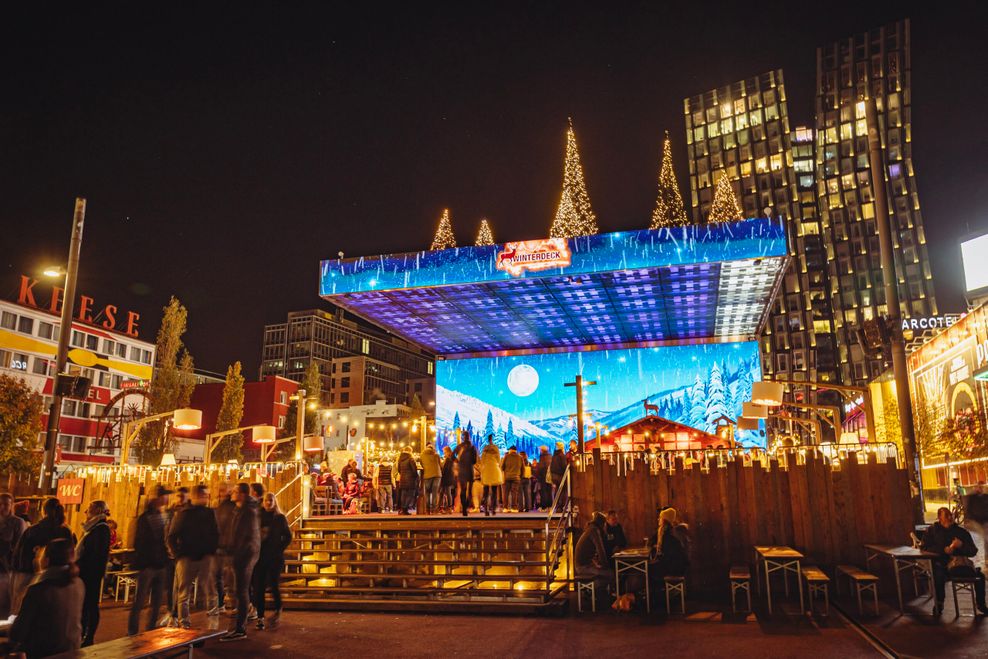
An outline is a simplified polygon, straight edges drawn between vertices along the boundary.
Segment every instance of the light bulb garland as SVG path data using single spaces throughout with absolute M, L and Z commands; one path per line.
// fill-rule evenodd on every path
M 724 172 L 718 180 L 708 219 L 708 223 L 717 223 L 743 220 L 743 214 L 734 192 L 730 177 Z
M 433 241 L 430 250 L 440 250 L 454 248 L 456 247 L 456 241 L 452 230 L 449 209 L 444 209 Z
M 550 238 L 565 238 L 599 233 L 596 218 L 592 210 L 580 161 L 572 120 L 570 118 L 567 134 L 562 193 L 555 217 L 550 229 Z
M 491 229 L 488 221 L 485 217 L 481 223 L 480 228 L 475 243 L 476 246 L 483 246 L 495 244 Z
M 671 152 L 671 143 L 668 131 L 666 131 L 663 146 L 663 151 L 658 183 L 658 192 L 655 209 L 653 210 L 650 229 L 657 229 L 666 227 L 683 226 L 689 224 L 677 181 L 673 172 L 673 166 Z

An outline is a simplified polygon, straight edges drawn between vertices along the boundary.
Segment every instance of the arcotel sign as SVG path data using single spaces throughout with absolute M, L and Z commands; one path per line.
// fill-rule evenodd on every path
M 132 311 L 121 312 L 116 305 L 108 304 L 98 308 L 93 297 L 80 295 L 75 305 L 76 311 L 76 319 L 82 322 L 109 330 L 119 331 L 134 338 L 138 338 L 138 325 L 141 315 Z M 30 307 L 47 310 L 54 314 L 60 314 L 64 289 L 52 285 L 47 304 L 39 304 L 40 291 L 35 290 L 40 281 L 21 274 L 18 303 Z

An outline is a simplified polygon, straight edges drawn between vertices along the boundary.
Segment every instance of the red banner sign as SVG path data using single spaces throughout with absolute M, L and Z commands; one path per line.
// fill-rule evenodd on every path
M 525 270 L 536 271 L 565 267 L 571 265 L 571 253 L 565 238 L 551 238 L 546 239 L 505 243 L 503 250 L 497 254 L 496 269 L 508 272 L 513 276 L 520 276 Z
M 82 504 L 85 483 L 85 479 L 79 478 L 68 478 L 66 479 L 59 479 L 57 485 L 57 497 L 63 505 L 72 504 Z

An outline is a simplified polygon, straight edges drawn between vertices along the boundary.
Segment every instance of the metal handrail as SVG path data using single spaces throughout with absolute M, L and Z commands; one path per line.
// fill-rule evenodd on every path
M 570 466 L 568 464 L 556 491 L 553 501 L 548 510 L 545 525 L 546 559 L 546 598 L 551 597 L 551 585 L 555 577 L 555 566 L 565 546 L 566 531 L 570 524 L 572 509 Z M 554 521 L 553 516 L 558 512 L 560 498 L 565 487 L 566 496 L 565 503 L 558 517 Z M 571 579 L 570 571 L 572 567 L 569 560 L 567 562 L 567 580 Z

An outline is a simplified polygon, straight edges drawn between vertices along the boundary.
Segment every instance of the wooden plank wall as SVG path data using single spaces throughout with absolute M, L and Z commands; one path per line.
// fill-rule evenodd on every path
M 595 452 L 596 464 L 574 469 L 572 496 L 579 510 L 577 524 L 582 529 L 593 510 L 618 510 L 630 545 L 641 546 L 645 537 L 655 533 L 659 506 L 673 506 L 690 528 L 692 543 L 690 586 L 709 592 L 725 590 L 730 565 L 753 563 L 753 545 L 760 544 L 790 545 L 824 566 L 847 562 L 864 565 L 864 542 L 908 544 L 913 522 L 906 472 L 893 461 L 879 463 L 876 454 L 861 455 L 868 463 L 860 465 L 855 456 L 832 465 L 824 455 L 809 453 L 801 464 L 792 455 L 782 464 L 771 458 L 765 466 L 759 461 L 732 460 L 719 464 L 714 459 L 705 470 L 698 462 L 684 465 L 683 458 L 676 458 L 673 468 L 652 469 L 642 456 L 629 454 L 609 460 Z
M 284 485 L 292 482 L 297 473 L 294 464 L 290 463 L 284 469 L 265 471 L 255 467 L 239 472 L 223 468 L 214 470 L 205 469 L 198 465 L 192 469 L 129 470 L 115 468 L 80 474 L 67 473 L 65 477 L 82 477 L 86 479 L 82 504 L 66 505 L 67 525 L 81 538 L 82 525 L 86 518 L 85 512 L 93 500 L 103 500 L 107 502 L 113 519 L 117 521 L 119 537 L 125 547 L 133 547 L 137 516 L 145 509 L 148 496 L 160 484 L 172 490 L 180 486 L 190 487 L 200 483 L 209 486 L 212 506 L 218 502 L 218 487 L 221 482 L 261 482 L 266 491 L 280 491 Z M 297 480 L 279 496 L 279 504 L 285 513 L 302 498 L 302 483 Z

